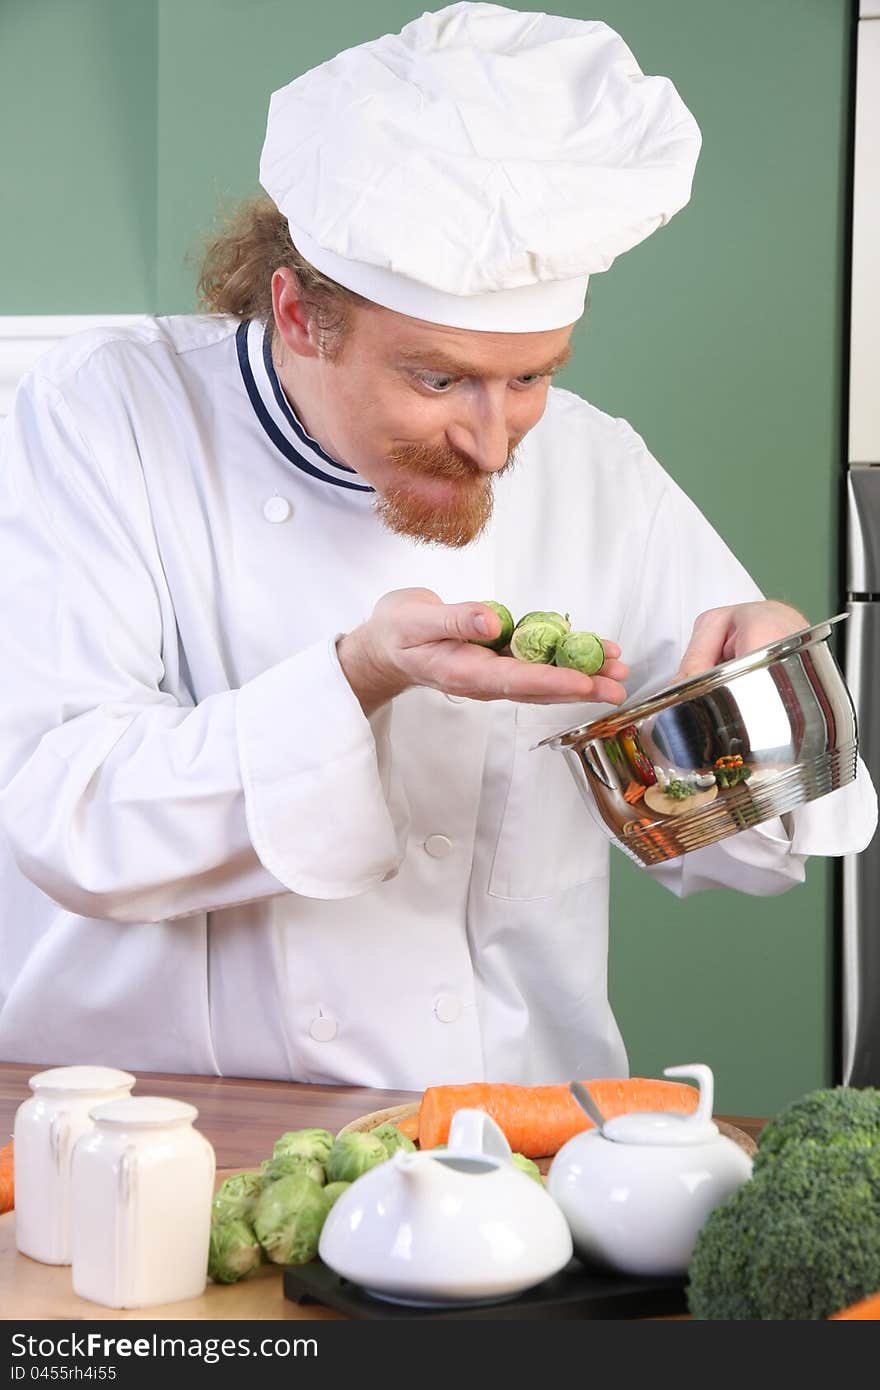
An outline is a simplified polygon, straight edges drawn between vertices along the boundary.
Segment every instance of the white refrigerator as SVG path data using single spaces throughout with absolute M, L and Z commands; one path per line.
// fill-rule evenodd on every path
M 860 0 L 857 41 L 852 217 L 847 479 L 846 604 L 850 617 L 846 627 L 845 672 L 857 711 L 861 753 L 880 789 L 880 0 Z M 858 1086 L 880 1086 L 880 832 L 864 852 L 844 859 L 842 878 L 843 895 L 840 952 L 838 1082 Z

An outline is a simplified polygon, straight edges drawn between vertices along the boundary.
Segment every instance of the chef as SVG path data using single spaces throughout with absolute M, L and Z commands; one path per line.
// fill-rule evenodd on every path
M 272 95 L 260 168 L 266 195 L 209 248 L 201 288 L 211 313 L 77 335 L 46 356 L 22 382 L 5 432 L 0 470 L 4 701 L 0 749 L 0 1056 L 9 1061 L 107 1063 L 132 1068 L 409 1088 L 482 1079 L 530 1082 L 627 1073 L 626 1051 L 606 997 L 609 852 L 559 754 L 535 744 L 630 697 L 807 625 L 803 614 L 764 598 L 716 533 L 626 423 L 551 385 L 584 307 L 588 282 L 687 203 L 701 137 L 670 81 L 643 75 L 625 43 L 605 24 L 459 3 L 336 57 Z M 803 881 L 806 856 L 860 851 L 876 827 L 876 796 L 863 766 L 855 783 L 788 816 L 652 870 L 677 895 L 719 885 L 770 895 Z M 556 608 L 606 638 L 608 660 L 596 676 L 514 661 L 476 643 L 499 632 L 488 597 L 522 612 Z

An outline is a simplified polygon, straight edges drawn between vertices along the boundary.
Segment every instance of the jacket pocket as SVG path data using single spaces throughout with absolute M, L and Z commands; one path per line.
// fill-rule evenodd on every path
M 544 739 L 597 717 L 600 710 L 594 705 L 517 705 L 513 727 L 509 782 L 487 890 L 492 897 L 522 900 L 550 898 L 587 881 L 607 876 L 609 843 L 591 815 L 564 756 L 558 749 L 537 746 Z

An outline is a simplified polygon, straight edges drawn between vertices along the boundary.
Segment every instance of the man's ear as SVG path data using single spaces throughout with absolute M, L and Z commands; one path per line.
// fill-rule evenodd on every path
M 272 278 L 272 292 L 273 312 L 277 330 L 287 348 L 298 356 L 307 357 L 319 357 L 319 346 L 315 339 L 310 309 L 304 302 L 300 284 L 295 272 L 289 267 L 282 267 L 274 271 Z

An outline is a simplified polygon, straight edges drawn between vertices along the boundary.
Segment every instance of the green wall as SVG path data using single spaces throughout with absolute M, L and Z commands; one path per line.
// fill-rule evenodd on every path
M 634 424 L 666 467 L 697 502 L 768 593 L 792 600 L 815 621 L 837 610 L 837 483 L 839 464 L 848 60 L 850 0 L 583 0 L 548 8 L 582 18 L 600 16 L 623 33 L 645 71 L 670 75 L 700 122 L 705 139 L 691 203 L 673 222 L 593 281 L 591 312 L 577 331 L 577 351 L 564 383 Z M 4 0 L 0 8 L 0 128 L 4 133 L 4 215 L 0 220 L 0 313 L 183 312 L 193 307 L 194 252 L 218 204 L 254 192 L 269 92 L 340 49 L 398 28 L 423 8 L 402 0 L 326 0 L 319 6 L 292 0 Z M 764 901 L 718 890 L 680 903 L 615 854 L 610 987 L 635 1072 L 655 1074 L 666 1064 L 705 1059 L 715 1068 L 719 1109 L 768 1115 L 792 1096 L 832 1079 L 832 864 L 814 860 L 804 888 Z
M 0 0 L 0 314 L 140 312 L 153 307 L 156 295 L 156 20 L 153 0 Z

